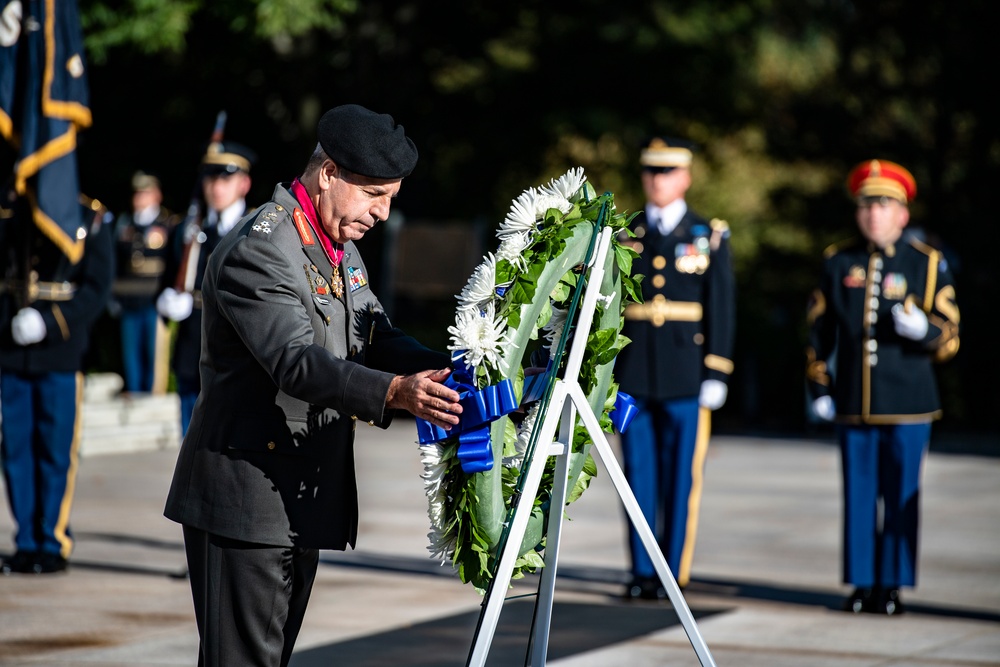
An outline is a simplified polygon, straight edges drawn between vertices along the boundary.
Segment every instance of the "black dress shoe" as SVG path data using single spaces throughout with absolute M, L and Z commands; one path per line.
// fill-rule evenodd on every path
M 884 614 L 888 616 L 897 616 L 904 613 L 904 608 L 900 596 L 899 588 L 888 588 L 880 591 L 877 600 L 877 607 L 872 610 L 876 613 Z
M 68 566 L 68 561 L 58 553 L 41 553 L 38 557 L 36 571 L 40 574 L 48 574 L 62 572 L 66 570 Z
M 857 614 L 865 612 L 873 611 L 876 599 L 876 593 L 874 588 L 856 588 L 846 600 L 843 607 L 845 611 L 851 612 Z
M 631 600 L 660 600 L 667 598 L 665 590 L 660 584 L 659 578 L 654 577 L 634 577 L 626 587 L 625 598 Z
M 3 560 L 2 564 L 0 564 L 0 572 L 4 575 L 9 575 L 15 573 L 36 573 L 39 571 L 38 554 L 34 552 L 19 550 L 11 557 Z

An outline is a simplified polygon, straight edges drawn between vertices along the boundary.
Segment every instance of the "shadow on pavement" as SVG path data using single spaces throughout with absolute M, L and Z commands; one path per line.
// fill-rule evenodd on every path
M 778 602 L 786 604 L 840 610 L 845 597 L 843 593 L 746 581 L 694 577 L 684 591 L 686 599 L 692 595 L 704 595 L 734 602 L 740 599 Z M 451 567 L 432 560 L 359 552 L 324 552 L 320 562 L 325 565 L 366 569 L 405 574 L 456 578 Z M 616 601 L 627 578 L 626 571 L 609 568 L 559 564 L 557 590 L 595 593 Z M 906 613 L 984 621 L 1000 623 L 1000 613 L 985 610 L 906 602 Z M 537 577 L 530 575 L 515 583 L 520 587 L 537 588 Z M 656 607 L 647 605 L 640 608 L 647 610 Z M 608 595 L 609 586 L 614 592 Z
M 292 657 L 290 667 L 326 667 L 332 664 L 348 664 L 360 667 L 411 665 L 442 667 L 459 667 L 466 664 L 479 619 L 479 611 L 460 614 L 386 632 L 297 652 Z M 548 658 L 554 660 L 625 641 L 679 624 L 677 616 L 669 606 L 622 604 L 618 605 L 554 602 L 548 646 Z M 524 664 L 535 601 L 522 599 L 505 602 L 490 647 L 486 665 L 505 666 Z M 696 619 L 720 612 L 691 610 Z
M 845 596 L 822 591 L 778 586 L 770 584 L 755 583 L 705 578 L 693 578 L 686 592 L 726 597 L 770 601 L 796 605 L 825 607 L 832 610 L 841 610 Z M 912 603 L 904 599 L 907 613 L 1000 623 L 1000 613 L 982 610 L 957 608 L 938 605 Z

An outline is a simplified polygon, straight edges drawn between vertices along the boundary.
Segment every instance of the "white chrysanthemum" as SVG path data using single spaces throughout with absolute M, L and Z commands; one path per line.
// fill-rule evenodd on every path
M 542 217 L 551 208 L 557 209 L 562 213 L 566 213 L 572 209 L 572 205 L 566 198 L 559 194 L 543 194 L 535 199 L 535 212 L 538 217 Z
M 586 180 L 586 176 L 582 167 L 576 167 L 569 170 L 562 176 L 557 179 L 551 180 L 548 185 L 540 187 L 542 194 L 557 196 L 571 201 Z
M 473 309 L 478 310 L 495 296 L 496 260 L 491 252 L 484 257 L 484 261 L 476 267 L 460 294 L 456 296 L 459 302 L 459 309 Z
M 470 368 L 477 369 L 485 362 L 487 366 L 487 377 L 491 368 L 504 372 L 501 357 L 503 345 L 509 342 L 506 321 L 496 318 L 494 303 L 488 302 L 483 310 L 459 310 L 456 315 L 456 325 L 448 328 L 448 333 L 452 334 L 452 345 L 448 346 L 449 351 L 464 351 L 460 356 Z
M 454 552 L 456 537 L 451 525 L 447 522 L 446 505 L 448 500 L 444 488 L 445 475 L 448 469 L 448 464 L 442 461 L 443 446 L 433 443 L 419 447 L 424 468 L 423 477 L 425 489 L 425 494 L 428 498 L 428 516 L 430 520 L 431 532 L 427 533 L 430 543 L 428 547 L 433 558 L 440 558 L 443 562 L 449 559 Z
M 540 402 L 535 402 L 529 409 L 517 430 L 517 439 L 515 445 L 515 454 L 504 459 L 504 466 L 510 468 L 515 467 L 520 468 L 534 429 Z
M 540 193 L 534 188 L 529 188 L 514 200 L 505 219 L 500 225 L 496 235 L 502 239 L 508 235 L 534 231 L 537 226 L 536 202 Z
M 558 347 L 564 332 L 567 320 L 568 310 L 564 310 L 552 305 L 551 310 L 552 314 L 550 319 L 543 328 L 544 336 L 549 343 L 549 351 L 555 351 Z
M 448 535 L 432 532 L 427 534 L 430 542 L 427 548 L 431 553 L 431 559 L 440 560 L 442 565 L 447 562 L 451 561 L 457 544 L 457 537 L 453 534 Z
M 531 233 L 527 231 L 505 235 L 497 251 L 496 259 L 501 260 L 506 260 L 523 272 L 527 269 L 522 253 L 531 243 Z

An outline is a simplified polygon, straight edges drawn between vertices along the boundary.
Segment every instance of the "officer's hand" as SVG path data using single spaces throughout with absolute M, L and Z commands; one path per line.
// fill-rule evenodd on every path
M 172 288 L 166 288 L 160 295 L 157 300 L 156 305 L 157 311 L 165 318 L 176 321 L 181 321 L 190 316 L 193 310 L 193 297 L 190 293 L 184 292 L 178 292 Z
M 16 344 L 25 346 L 40 342 L 46 337 L 47 328 L 41 313 L 33 308 L 22 308 L 11 320 L 12 338 Z
M 459 415 L 462 411 L 459 401 L 459 393 L 442 384 L 450 374 L 450 369 L 424 371 L 406 376 L 395 376 L 390 385 L 386 403 L 389 408 L 404 409 L 412 414 L 440 427 L 448 429 L 459 423 Z
M 902 304 L 896 304 L 892 309 L 892 314 L 896 333 L 903 337 L 914 340 L 922 340 L 928 332 L 928 320 L 926 315 L 919 307 L 911 307 L 908 309 Z
M 699 405 L 710 410 L 716 410 L 722 407 L 726 400 L 728 393 L 728 389 L 726 384 L 719 380 L 704 380 L 701 385 L 699 397 Z
M 815 415 L 819 418 L 825 421 L 833 421 L 836 414 L 835 406 L 832 397 L 828 396 L 822 396 L 814 400 L 812 404 L 812 408 Z

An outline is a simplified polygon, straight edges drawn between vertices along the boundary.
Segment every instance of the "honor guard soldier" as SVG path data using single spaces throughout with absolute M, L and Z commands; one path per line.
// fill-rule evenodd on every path
M 155 304 L 166 262 L 169 236 L 179 219 L 162 205 L 162 193 L 159 180 L 155 176 L 139 171 L 132 178 L 132 212 L 120 215 L 115 224 L 117 276 L 112 289 L 112 297 L 120 318 L 121 343 L 125 392 L 162 393 L 166 390 L 168 332 L 158 314 Z
M 83 384 L 82 365 L 92 325 L 106 305 L 114 274 L 111 223 L 113 217 L 97 200 L 81 197 L 84 224 L 75 236 L 83 241 L 82 255 L 72 260 L 34 224 L 26 198 L 7 200 L 0 209 L 0 249 L 3 271 L 0 281 L 0 438 L 0 456 L 10 507 L 16 526 L 15 538 L 16 552 L 1 565 L 2 573 L 51 573 L 65 570 L 74 543 L 68 524 L 77 469 Z
M 707 220 L 689 211 L 684 196 L 691 183 L 692 144 L 676 139 L 656 137 L 641 150 L 642 184 L 648 202 L 632 223 L 634 238 L 625 239 L 639 254 L 632 271 L 643 275 L 642 292 L 644 303 L 627 306 L 623 334 L 633 341 L 618 355 L 615 374 L 622 390 L 635 398 L 639 412 L 622 438 L 623 467 L 630 486 L 678 584 L 683 588 L 689 582 L 705 458 L 709 441 L 711 412 L 725 404 L 733 361 L 735 298 L 727 222 L 717 219 Z M 631 579 L 626 588 L 626 598 L 657 599 L 665 596 L 652 562 L 634 528 L 629 524 Z
M 166 268 L 160 284 L 161 290 L 156 303 L 157 310 L 164 318 L 178 323 L 172 365 L 180 400 L 182 436 L 186 434 L 195 402 L 200 391 L 199 360 L 201 349 L 201 285 L 208 258 L 221 240 L 247 212 L 246 196 L 251 186 L 250 169 L 256 159 L 255 153 L 243 145 L 228 141 L 211 143 L 201 162 L 199 177 L 201 181 L 201 197 L 193 203 L 184 222 L 176 227 L 170 239 Z
M 826 249 L 820 287 L 811 295 L 808 313 L 807 379 L 817 417 L 835 421 L 842 455 L 844 506 L 843 581 L 856 587 L 845 603 L 847 611 L 898 614 L 903 610 L 898 589 L 916 582 L 921 464 L 929 443 L 931 422 L 942 416 L 933 364 L 953 358 L 959 347 L 959 313 L 952 276 L 941 252 L 917 240 L 902 236 L 910 216 L 908 205 L 917 193 L 915 179 L 904 167 L 886 160 L 867 160 L 850 171 L 846 187 L 856 203 L 856 220 L 861 236 Z

